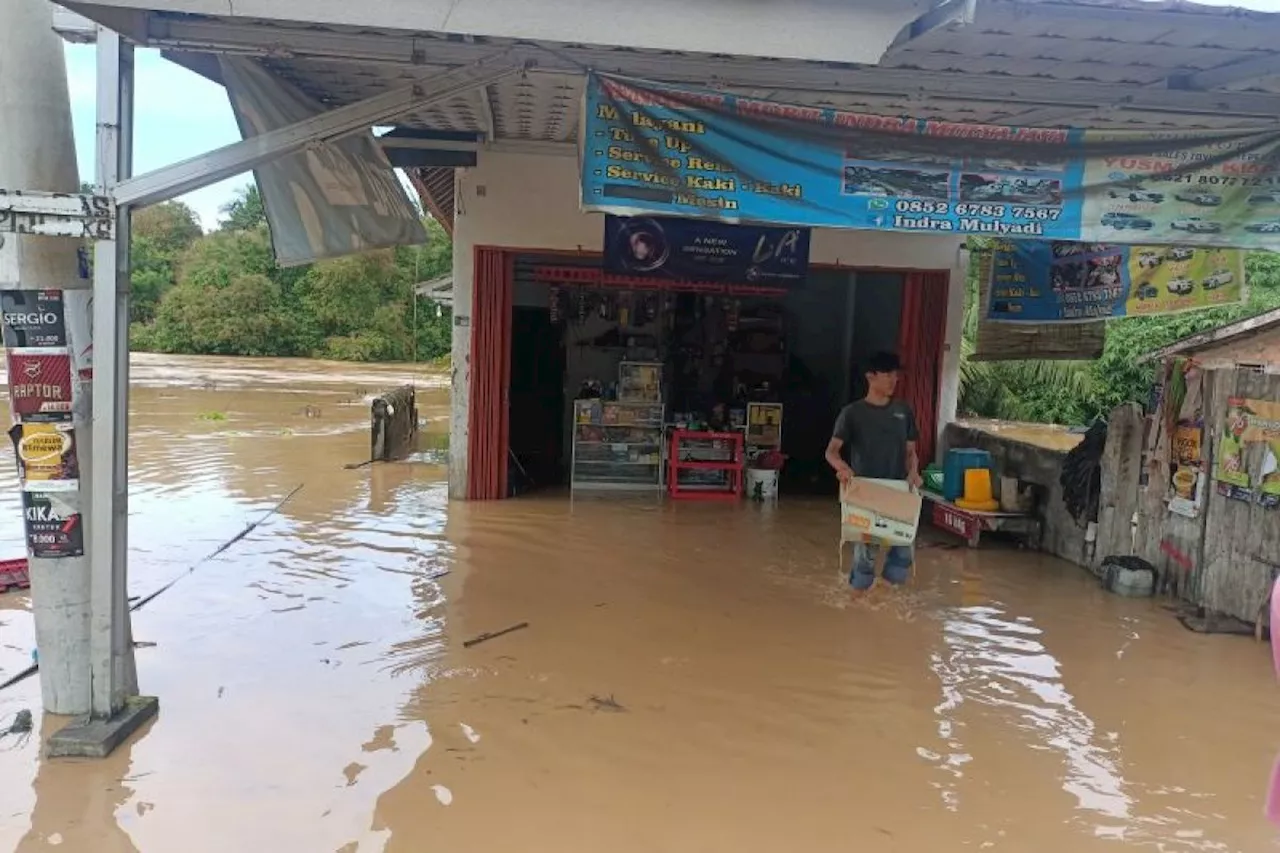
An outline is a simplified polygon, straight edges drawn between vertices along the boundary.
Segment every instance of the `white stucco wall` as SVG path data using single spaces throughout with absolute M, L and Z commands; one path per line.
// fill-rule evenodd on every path
M 477 167 L 458 171 L 454 250 L 453 400 L 450 453 L 450 492 L 455 498 L 465 497 L 467 458 L 473 268 L 475 246 L 494 246 L 506 248 L 599 251 L 603 240 L 603 216 L 579 210 L 577 160 L 572 156 L 481 152 Z M 812 233 L 811 262 L 863 267 L 950 269 L 952 273 L 940 413 L 941 425 L 954 419 L 958 387 L 960 344 L 964 298 L 961 240 L 954 237 L 818 229 Z

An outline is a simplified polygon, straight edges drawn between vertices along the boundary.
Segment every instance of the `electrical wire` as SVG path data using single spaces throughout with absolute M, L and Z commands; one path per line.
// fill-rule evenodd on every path
M 139 610 L 204 564 L 220 555 L 278 512 L 303 488 L 304 484 L 300 484 L 260 518 L 246 525 L 241 531 L 187 569 L 157 589 L 131 604 L 130 613 Z M 39 669 L 39 663 L 35 663 L 0 684 L 0 692 L 34 675 Z

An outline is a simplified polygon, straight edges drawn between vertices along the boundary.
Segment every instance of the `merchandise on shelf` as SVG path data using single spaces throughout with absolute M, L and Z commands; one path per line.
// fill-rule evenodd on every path
M 663 407 L 659 404 L 589 399 L 575 401 L 575 407 L 571 485 L 572 489 L 656 490 L 662 488 L 664 459 L 662 437 Z

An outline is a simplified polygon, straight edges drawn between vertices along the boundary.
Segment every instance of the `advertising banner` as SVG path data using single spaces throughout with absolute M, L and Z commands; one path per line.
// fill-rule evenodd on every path
M 22 422 L 49 422 L 70 421 L 72 416 L 72 384 L 70 355 L 64 350 L 7 350 L 7 358 L 11 411 L 15 419 Z
M 65 347 L 68 343 L 62 290 L 5 290 L 0 292 L 0 318 L 3 324 L 3 343 L 6 348 L 43 347 Z
M 586 210 L 826 227 L 1100 242 L 1280 249 L 1280 130 L 1240 128 L 1205 131 L 1105 131 L 984 125 L 852 113 L 819 106 L 787 104 L 712 91 L 593 74 L 585 96 L 582 147 L 581 203 Z
M 42 491 L 72 491 L 78 488 L 79 469 L 74 429 L 68 424 L 36 423 L 16 424 L 10 431 L 19 465 L 19 474 L 24 489 Z
M 970 357 L 974 361 L 1045 360 L 1076 360 L 1097 358 L 1101 355 L 1105 343 L 1106 321 L 1047 324 L 1019 323 L 997 323 L 986 320 L 984 312 L 979 312 L 974 350 Z M 992 251 L 982 251 L 972 255 L 972 263 L 976 264 L 979 290 L 979 305 L 989 305 L 993 264 Z
M 1268 508 L 1280 507 L 1280 403 L 1242 398 L 1233 398 L 1228 401 L 1228 409 L 1218 450 L 1215 474 L 1219 494 L 1237 500 L 1254 501 Z
M 311 143 L 300 153 L 281 157 L 253 170 L 269 222 L 276 259 L 284 267 L 382 247 L 426 243 L 427 236 L 416 211 L 371 132 L 363 131 L 332 142 Z M 316 116 L 327 109 L 288 82 L 276 76 L 252 58 L 223 56 L 221 62 L 222 77 L 244 139 Z
M 26 538 L 29 555 L 34 558 L 52 559 L 84 556 L 84 526 L 81 512 L 78 492 L 72 491 L 59 492 L 44 490 L 24 491 L 23 500 Z
M 660 217 L 627 217 L 607 216 L 605 224 L 604 266 L 606 272 L 622 275 L 670 280 L 732 282 L 773 286 L 793 285 L 803 280 L 808 268 L 810 234 L 809 229 L 743 225 Z
M 1051 323 L 1089 322 L 1101 319 L 1173 313 L 1242 302 L 1246 297 L 1243 251 L 1230 249 L 1034 241 L 998 241 L 992 252 L 992 270 L 985 318 L 994 322 Z

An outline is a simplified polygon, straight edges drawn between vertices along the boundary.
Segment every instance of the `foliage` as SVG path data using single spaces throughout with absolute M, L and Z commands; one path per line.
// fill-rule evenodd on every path
M 978 301 L 977 263 L 972 265 L 967 294 L 959 408 L 965 414 L 1011 420 L 1082 425 L 1107 415 L 1120 404 L 1131 401 L 1146 403 L 1154 376 L 1154 365 L 1140 363 L 1141 357 L 1185 337 L 1280 307 L 1280 255 L 1255 251 L 1247 257 L 1246 269 L 1251 291 L 1245 304 L 1165 316 L 1109 320 L 1103 354 L 1095 361 L 974 362 L 971 358 L 980 308 Z
M 253 183 L 238 190 L 234 199 L 221 207 L 220 212 L 226 217 L 219 222 L 219 229 L 225 231 L 252 231 L 267 223 L 265 209 L 257 184 Z
M 430 240 L 426 245 L 375 251 L 288 269 L 276 265 L 257 187 L 249 186 L 224 208 L 219 230 L 202 236 L 191 211 L 182 204 L 160 205 L 137 214 L 132 242 L 134 305 L 131 338 L 135 349 L 179 353 L 261 356 L 300 356 L 363 361 L 434 360 L 449 353 L 451 329 L 449 312 L 413 294 L 413 284 L 448 274 L 452 266 L 452 241 L 437 222 L 425 221 Z
M 165 292 L 173 285 L 176 275 L 175 263 L 202 235 L 197 216 L 188 206 L 180 202 L 168 202 L 136 211 L 131 220 L 131 254 L 132 274 L 131 321 L 145 323 L 154 319 L 156 307 Z

